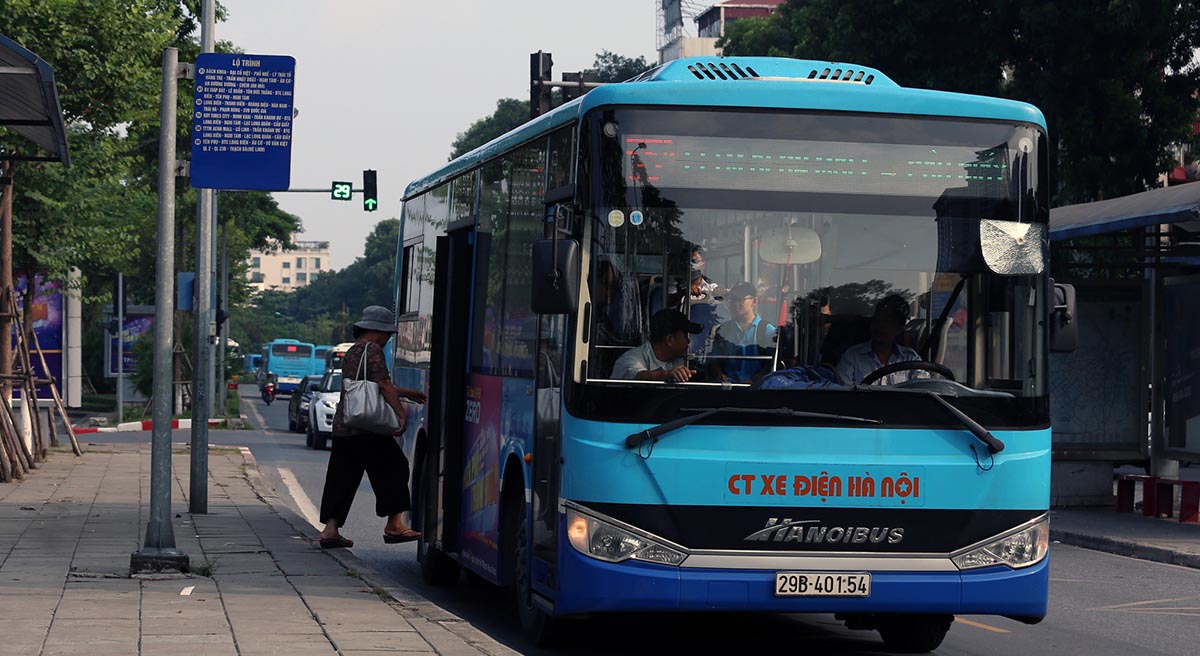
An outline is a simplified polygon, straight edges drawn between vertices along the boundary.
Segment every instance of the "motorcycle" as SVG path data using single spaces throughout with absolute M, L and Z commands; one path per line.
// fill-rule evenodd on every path
M 262 400 L 269 406 L 275 399 L 276 394 L 275 389 L 275 383 L 268 382 L 263 385 L 262 392 Z

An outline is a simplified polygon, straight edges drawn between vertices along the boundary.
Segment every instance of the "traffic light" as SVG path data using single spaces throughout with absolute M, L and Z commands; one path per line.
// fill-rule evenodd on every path
M 376 170 L 364 170 L 363 175 L 363 207 L 365 211 L 371 212 L 376 211 L 378 203 Z
M 552 54 L 539 51 L 530 55 L 530 119 L 550 111 L 550 89 L 543 83 L 552 81 Z

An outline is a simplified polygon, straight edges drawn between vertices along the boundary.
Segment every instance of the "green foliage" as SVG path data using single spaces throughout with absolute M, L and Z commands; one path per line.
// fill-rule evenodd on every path
M 1157 185 L 1158 174 L 1170 165 L 1169 145 L 1185 139 L 1200 106 L 1200 67 L 1192 61 L 1200 40 L 1200 6 L 1195 3 L 1149 3 L 1126 0 L 1085 0 L 1068 4 L 1043 0 L 969 0 L 965 2 L 901 0 L 883 3 L 866 0 L 790 0 L 768 19 L 744 19 L 731 25 L 721 44 L 726 55 L 767 55 L 850 62 L 877 67 L 903 86 L 1009 97 L 1033 103 L 1044 112 L 1053 141 L 1052 154 L 1057 205 L 1139 192 Z
M 0 15 L 0 32 L 13 39 L 49 63 L 53 67 L 64 116 L 68 123 L 83 121 L 93 129 L 103 130 L 128 121 L 133 113 L 144 110 L 146 100 L 154 97 L 158 89 L 161 51 L 172 42 L 176 27 L 173 17 L 163 8 L 175 4 L 161 0 L 6 0 Z
M 585 71 L 585 78 L 592 81 L 607 83 L 613 83 L 622 82 L 634 77 L 651 68 L 651 64 L 642 56 L 631 58 L 604 50 L 596 55 L 592 67 Z
M 518 127 L 529 120 L 529 101 L 510 98 L 504 98 L 497 101 L 496 109 L 491 115 L 477 120 L 465 131 L 458 134 L 452 145 L 452 150 L 448 159 L 452 160 Z M 651 68 L 645 57 L 630 58 L 604 50 L 597 54 L 592 66 L 584 71 L 585 79 L 596 82 L 613 83 L 625 81 Z M 556 90 L 554 104 L 559 96 Z
M 452 145 L 452 151 L 448 159 L 452 160 L 514 129 L 529 120 L 529 101 L 511 98 L 504 98 L 497 101 L 495 113 L 477 120 L 465 131 L 458 134 Z

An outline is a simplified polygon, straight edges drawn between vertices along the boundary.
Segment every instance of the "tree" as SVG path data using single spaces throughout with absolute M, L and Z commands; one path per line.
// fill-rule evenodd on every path
M 970 0 L 963 2 L 904 0 L 882 3 L 865 0 L 790 0 L 769 18 L 736 21 L 719 44 L 727 55 L 770 55 L 874 65 L 903 86 L 1000 96 L 1031 102 L 1044 112 L 1052 139 L 1052 178 L 1056 183 L 1055 204 L 1081 202 L 1137 192 L 1157 185 L 1157 176 L 1170 165 L 1169 146 L 1185 138 L 1200 106 L 1200 67 L 1193 63 L 1193 53 L 1200 44 L 1200 6 L 1195 3 L 1141 3 L 1092 0 L 1063 4 L 1046 0 Z
M 452 151 L 448 159 L 452 160 L 529 121 L 529 101 L 510 98 L 504 98 L 497 101 L 496 109 L 491 115 L 477 120 L 465 131 L 458 134 L 452 145 Z
M 651 66 L 643 55 L 634 59 L 604 50 L 596 55 L 592 67 L 585 71 L 585 77 L 592 81 L 606 83 L 616 83 L 628 80 L 648 70 Z
M 477 120 L 465 131 L 458 134 L 453 143 L 449 161 L 454 159 L 518 127 L 529 120 L 529 101 L 510 98 L 504 98 L 497 101 L 496 109 L 491 115 Z M 606 83 L 614 83 L 621 82 L 636 76 L 652 67 L 644 57 L 630 58 L 604 50 L 595 56 L 592 67 L 583 71 L 585 80 Z M 562 97 L 555 89 L 554 99 Z M 552 104 L 559 102 L 555 99 Z

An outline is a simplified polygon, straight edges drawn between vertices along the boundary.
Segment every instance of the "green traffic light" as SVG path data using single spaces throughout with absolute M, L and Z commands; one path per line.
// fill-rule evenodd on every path
M 364 199 L 364 205 L 368 211 L 372 211 L 376 209 L 377 201 L 376 199 L 369 199 Z

